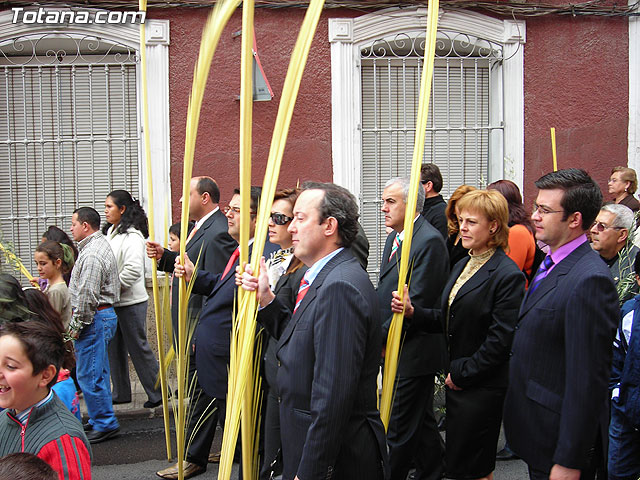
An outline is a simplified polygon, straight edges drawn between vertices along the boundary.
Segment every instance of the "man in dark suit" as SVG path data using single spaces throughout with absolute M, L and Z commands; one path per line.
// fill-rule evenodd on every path
M 405 480 L 412 463 L 416 466 L 416 479 L 440 479 L 443 471 L 443 448 L 433 410 L 434 377 L 437 372 L 444 370 L 446 361 L 446 347 L 443 334 L 430 334 L 410 327 L 410 320 L 405 318 L 405 335 L 399 358 L 394 399 L 387 433 L 392 479 Z M 437 301 L 448 278 L 449 263 L 446 245 L 440 233 L 419 214 L 424 200 L 424 192 L 419 188 L 409 263 L 410 268 L 406 281 L 412 301 L 424 308 L 438 308 Z M 385 346 L 393 314 L 391 310 L 392 292 L 397 290 L 399 269 L 404 231 L 404 219 L 410 183 L 409 177 L 399 177 L 388 180 L 382 196 L 385 225 L 393 229 L 387 238 L 383 252 L 377 291 L 383 325 L 383 346 Z
M 218 421 L 223 425 L 225 417 L 229 358 L 230 358 L 230 335 L 233 319 L 234 304 L 236 287 L 234 279 L 235 269 L 239 262 L 239 248 L 236 248 L 228 259 L 221 274 L 198 269 L 193 284 L 193 293 L 202 295 L 204 299 L 192 342 L 195 355 L 195 368 L 197 372 L 197 383 L 202 392 L 197 393 L 195 404 L 192 404 L 191 420 L 185 438 L 190 439 L 195 429 L 196 436 L 189 446 L 186 457 L 185 478 L 189 478 L 205 471 L 207 466 L 209 453 Z M 240 217 L 246 213 L 240 211 L 240 193 L 237 188 L 225 212 L 228 225 L 228 234 L 237 242 L 240 237 Z M 255 227 L 255 217 L 261 191 L 260 187 L 252 187 L 250 207 L 250 244 L 252 244 Z M 188 255 L 185 258 L 185 265 L 175 264 L 174 270 L 177 277 L 184 276 L 186 281 L 190 281 L 194 272 L 194 265 Z M 160 477 L 168 479 L 177 478 L 177 464 L 158 473 Z
M 425 194 L 425 198 L 424 205 L 422 209 L 422 216 L 438 230 L 446 241 L 448 237 L 448 233 L 447 218 L 445 212 L 447 204 L 440 194 L 443 184 L 443 179 L 438 166 L 432 163 L 424 163 L 421 168 L 421 184 Z
M 276 354 L 278 362 L 277 382 L 280 396 L 280 411 L 283 465 L 283 479 L 383 479 L 385 474 L 386 456 L 383 427 L 377 409 L 376 382 L 381 334 L 376 295 L 367 275 L 349 249 L 357 234 L 357 205 L 353 196 L 345 189 L 332 184 L 306 183 L 294 207 L 294 218 L 289 226 L 296 256 L 309 268 L 301 282 L 293 315 L 279 337 Z M 265 273 L 257 279 L 248 272 L 243 275 L 243 285 L 250 290 L 258 288 L 258 295 L 262 308 L 258 318 L 272 334 L 277 334 L 279 322 L 287 320 L 291 312 L 272 301 Z
M 214 273 L 222 272 L 230 255 L 237 246 L 237 242 L 228 233 L 227 219 L 219 207 L 220 193 L 218 186 L 212 178 L 204 176 L 192 178 L 190 183 L 189 214 L 190 220 L 195 221 L 195 225 L 187 240 L 186 247 L 186 253 L 194 262 L 198 261 L 198 269 Z M 172 273 L 178 253 L 163 248 L 158 242 L 147 242 L 147 254 L 158 261 L 158 270 Z M 203 300 L 203 295 L 192 294 L 189 301 L 189 318 L 195 320 L 199 314 Z M 178 315 L 178 279 L 174 277 L 172 287 L 172 317 L 175 328 Z
M 612 358 L 612 345 L 619 313 L 616 291 L 607 266 L 589 246 L 585 234 L 598 214 L 602 200 L 600 188 L 583 170 L 569 169 L 547 174 L 535 182 L 539 190 L 532 216 L 537 239 L 549 245 L 550 251 L 531 283 L 521 307 L 511 354 L 508 389 L 505 403 L 504 424 L 509 445 L 515 453 L 527 462 L 531 479 L 570 480 L 589 477 L 588 470 L 593 449 L 606 447 L 608 419 L 607 390 Z

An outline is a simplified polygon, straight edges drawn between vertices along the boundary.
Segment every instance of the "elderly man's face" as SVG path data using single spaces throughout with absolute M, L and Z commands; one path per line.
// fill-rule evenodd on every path
M 624 245 L 628 234 L 627 229 L 613 226 L 617 215 L 613 213 L 601 210 L 590 230 L 593 249 L 599 253 L 604 259 L 612 259 Z
M 406 207 L 406 203 L 404 197 L 404 192 L 402 187 L 399 183 L 395 183 L 384 189 L 382 197 L 382 205 L 381 210 L 384 214 L 385 226 L 391 228 L 400 234 L 404 229 L 404 220 Z

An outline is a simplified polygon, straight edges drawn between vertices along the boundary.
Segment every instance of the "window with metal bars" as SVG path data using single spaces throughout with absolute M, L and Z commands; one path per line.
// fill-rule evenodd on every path
M 423 62 L 422 39 L 403 34 L 392 40 L 380 41 L 362 50 L 360 63 L 362 115 L 361 120 L 361 222 L 370 242 L 369 272 L 372 280 L 376 284 L 382 252 L 387 234 L 381 212 L 381 195 L 386 181 L 393 177 L 410 175 Z M 444 183 L 441 193 L 446 199 L 460 184 L 469 184 L 481 188 L 487 185 L 490 141 L 491 130 L 503 128 L 490 122 L 490 68 L 498 58 L 472 43 L 465 44 L 462 52 L 459 43 L 445 39 L 439 42 L 440 51 L 436 54 L 423 161 L 436 163 L 442 172 Z
M 3 243 L 10 244 L 26 266 L 34 273 L 33 252 L 48 225 L 56 225 L 68 232 L 72 211 L 80 206 L 92 206 L 102 213 L 105 197 L 111 190 L 122 188 L 139 197 L 138 130 L 135 55 L 129 54 L 123 63 L 121 55 L 87 55 L 87 51 L 81 58 L 65 59 L 63 55 L 48 63 L 35 61 L 38 51 L 30 58 L 0 57 L 0 167 L 4 173 L 0 178 L 0 228 Z

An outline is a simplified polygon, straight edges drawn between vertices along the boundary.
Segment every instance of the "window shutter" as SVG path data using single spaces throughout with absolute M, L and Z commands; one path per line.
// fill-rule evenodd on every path
M 382 191 L 387 180 L 394 177 L 409 175 L 411 168 L 423 59 L 416 57 L 361 58 L 362 132 L 362 176 L 361 221 L 370 243 L 369 272 L 373 282 L 377 282 L 382 251 L 386 237 L 384 221 L 380 211 Z M 443 175 L 444 183 L 442 194 L 446 199 L 460 185 L 465 183 L 480 187 L 486 186 L 488 164 L 489 116 L 489 61 L 481 58 L 451 58 L 436 58 L 425 145 L 423 162 L 432 162 L 438 165 Z
M 0 177 L 0 227 L 4 243 L 12 243 L 15 252 L 34 274 L 33 252 L 46 228 L 53 223 L 67 232 L 73 210 L 81 206 L 92 206 L 102 214 L 105 197 L 113 189 L 126 189 L 135 196 L 139 196 L 137 99 L 136 94 L 136 65 L 132 63 L 121 64 L 108 57 L 100 56 L 100 62 L 91 63 L 91 57 L 86 55 L 87 64 L 26 65 L 0 67 L 3 77 L 0 81 L 0 164 L 7 174 Z

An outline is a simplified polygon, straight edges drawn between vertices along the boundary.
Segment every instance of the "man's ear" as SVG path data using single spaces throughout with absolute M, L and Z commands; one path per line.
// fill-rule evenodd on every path
M 328 217 L 325 221 L 326 225 L 324 233 L 327 237 L 331 236 L 338 231 L 338 222 L 336 218 L 334 217 Z
M 574 217 L 568 219 L 569 223 L 568 226 L 571 228 L 577 228 L 581 230 L 582 230 L 582 223 L 583 218 L 582 217 L 582 213 L 578 211 L 572 213 L 569 215 Z
M 627 240 L 629 236 L 629 232 L 628 229 L 621 229 L 620 231 L 620 235 L 617 242 L 620 243 L 625 243 Z
M 50 364 L 41 372 L 39 374 L 41 378 L 38 384 L 39 387 L 46 387 L 55 377 L 57 373 L 56 367 L 52 364 Z

